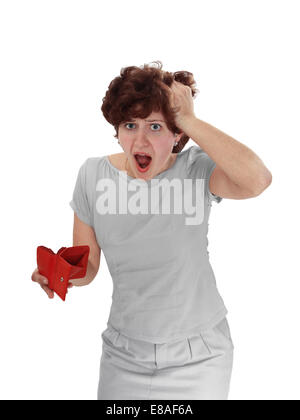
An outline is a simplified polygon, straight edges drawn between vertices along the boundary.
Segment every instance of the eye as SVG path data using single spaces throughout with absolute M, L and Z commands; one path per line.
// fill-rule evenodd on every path
M 151 126 L 157 126 L 161 128 L 163 127 L 159 124 L 157 123 L 152 123 Z M 126 127 L 131 124 L 132 126 L 132 124 L 135 125 L 135 123 L 133 123 L 127 122 L 129 123 L 125 123 L 124 126 Z M 160 130 L 151 130 L 154 131 L 162 131 Z M 128 129 L 131 130 L 131 128 Z
M 161 125 L 157 123 L 150 124 L 153 126 L 159 126 L 161 129 L 162 126 Z M 159 130 L 153 130 L 156 131 L 161 131 Z
M 125 123 L 124 125 L 125 127 L 130 124 L 135 124 L 133 123 Z

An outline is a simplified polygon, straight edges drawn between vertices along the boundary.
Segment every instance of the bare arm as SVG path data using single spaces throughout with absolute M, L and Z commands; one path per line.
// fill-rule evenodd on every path
M 86 276 L 84 278 L 69 280 L 75 286 L 83 286 L 87 285 L 93 281 L 97 274 L 99 269 L 100 263 L 101 250 L 96 239 L 95 233 L 92 227 L 81 221 L 78 217 L 74 211 L 73 241 L 73 246 L 88 245 L 90 248 L 89 258 L 88 263 Z
M 183 120 L 181 127 L 185 133 L 207 153 L 212 160 L 216 162 L 216 166 L 210 177 L 210 191 L 215 194 L 225 198 L 233 198 L 238 199 L 254 197 L 262 193 L 272 182 L 272 175 L 261 159 L 248 147 L 209 124 L 195 117 L 190 117 Z

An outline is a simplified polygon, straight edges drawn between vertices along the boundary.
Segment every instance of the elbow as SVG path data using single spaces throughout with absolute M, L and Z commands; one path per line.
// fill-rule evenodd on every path
M 269 187 L 272 182 L 272 176 L 271 172 L 267 170 L 260 178 L 255 184 L 255 186 L 256 187 L 252 188 L 253 197 L 255 197 L 261 194 L 265 189 Z

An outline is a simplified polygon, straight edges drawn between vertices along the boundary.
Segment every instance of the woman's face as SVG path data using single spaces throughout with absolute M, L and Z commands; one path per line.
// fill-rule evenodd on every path
M 161 172 L 166 170 L 173 165 L 173 163 L 176 158 L 176 154 L 172 154 L 172 150 L 175 142 L 179 141 L 181 133 L 175 136 L 168 128 L 163 116 L 161 112 L 152 112 L 146 119 L 134 119 L 124 122 L 119 125 L 118 136 L 121 145 L 128 160 L 126 169 L 129 175 L 137 178 L 141 178 L 145 180 L 151 179 Z M 151 160 L 134 156 L 139 153 L 142 154 L 144 153 L 151 157 Z M 149 164 L 144 170 L 140 165 L 144 165 Z

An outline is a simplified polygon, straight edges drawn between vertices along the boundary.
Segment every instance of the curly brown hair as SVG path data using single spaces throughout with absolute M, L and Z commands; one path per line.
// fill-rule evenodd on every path
M 175 124 L 174 116 L 176 112 L 176 108 L 171 108 L 168 95 L 160 84 L 162 82 L 170 87 L 174 80 L 190 87 L 192 92 L 192 96 L 195 97 L 199 91 L 196 87 L 196 83 L 194 79 L 193 74 L 187 71 L 178 71 L 173 73 L 162 70 L 162 62 L 158 60 L 151 63 L 139 67 L 133 66 L 122 68 L 119 76 L 113 79 L 110 83 L 106 92 L 101 109 L 104 116 L 107 121 L 114 126 L 116 133 L 113 137 L 118 138 L 118 129 L 120 124 L 135 118 L 139 118 L 144 119 L 153 112 L 161 112 L 165 118 L 167 126 L 170 131 L 177 134 L 183 132 Z M 183 133 L 177 145 L 173 147 L 172 153 L 177 153 L 182 150 L 190 138 Z M 158 65 L 158 67 L 150 65 L 153 63 Z

